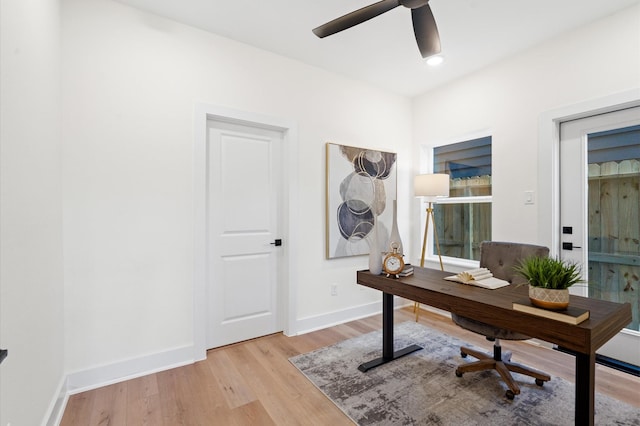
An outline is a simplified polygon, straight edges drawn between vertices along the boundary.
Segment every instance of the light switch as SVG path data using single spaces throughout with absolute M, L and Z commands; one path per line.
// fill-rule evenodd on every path
M 535 204 L 534 203 L 534 191 L 525 191 L 524 194 L 524 204 L 529 205 Z

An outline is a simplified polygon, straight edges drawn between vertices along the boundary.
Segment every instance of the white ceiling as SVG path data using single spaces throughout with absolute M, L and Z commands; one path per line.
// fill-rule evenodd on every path
M 431 0 L 430 4 L 439 29 L 445 63 L 437 68 L 428 67 L 420 56 L 413 33 L 410 10 L 401 6 L 362 24 L 323 39 L 318 38 L 310 31 L 319 25 L 376 1 L 368 0 L 116 0 L 123 3 L 318 67 L 367 82 L 402 95 L 414 96 L 558 35 L 640 2 L 635 0 Z

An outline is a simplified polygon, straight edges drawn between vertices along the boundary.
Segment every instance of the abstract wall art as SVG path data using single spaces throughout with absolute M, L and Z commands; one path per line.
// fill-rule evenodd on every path
M 397 179 L 396 164 L 397 154 L 374 150 L 326 143 L 326 255 L 327 259 L 368 254 L 372 236 L 378 234 L 378 247 L 386 248 L 393 220 L 393 202 L 396 198 L 396 183 Z M 374 222 L 377 223 L 377 232 L 372 232 Z

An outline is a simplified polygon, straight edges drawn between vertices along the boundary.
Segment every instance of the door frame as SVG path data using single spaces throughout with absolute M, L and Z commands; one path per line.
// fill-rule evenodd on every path
M 283 132 L 282 158 L 282 218 L 283 260 L 279 274 L 281 293 L 278 303 L 281 310 L 284 335 L 293 335 L 296 315 L 296 289 L 293 283 L 297 282 L 297 261 L 296 238 L 298 202 L 297 196 L 298 168 L 297 169 L 298 147 L 297 124 L 291 120 L 204 103 L 196 103 L 194 110 L 193 180 L 194 196 L 194 258 L 193 301 L 194 361 L 206 359 L 207 313 L 207 280 L 208 276 L 207 255 L 207 199 L 208 189 L 207 185 L 208 167 L 207 144 L 207 121 L 212 119 L 245 125 L 274 129 Z

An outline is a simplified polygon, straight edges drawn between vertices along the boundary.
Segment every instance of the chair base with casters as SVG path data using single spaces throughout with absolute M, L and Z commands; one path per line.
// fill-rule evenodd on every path
M 508 399 L 513 400 L 516 395 L 520 394 L 520 388 L 511 375 L 510 372 L 520 373 L 535 378 L 536 385 L 543 386 L 544 382 L 549 381 L 551 377 L 545 373 L 520 364 L 511 362 L 511 352 L 507 351 L 503 354 L 499 339 L 495 339 L 493 355 L 477 351 L 467 347 L 461 347 L 461 356 L 465 358 L 470 355 L 478 359 L 477 361 L 458 366 L 455 371 L 456 377 L 462 377 L 463 373 L 468 372 L 473 372 L 494 369 L 499 373 L 502 379 L 509 388 L 505 394 Z
M 511 375 L 511 371 L 533 377 L 538 386 L 542 386 L 544 382 L 550 380 L 550 376 L 540 371 L 511 362 L 511 353 L 506 351 L 503 355 L 499 340 L 527 340 L 531 337 L 506 329 L 493 326 L 452 312 L 452 320 L 461 327 L 484 336 L 489 340 L 494 342 L 493 354 L 485 354 L 466 347 L 461 347 L 461 355 L 464 359 L 468 355 L 475 357 L 478 361 L 460 365 L 455 369 L 456 376 L 460 377 L 466 372 L 470 372 L 495 369 L 499 374 L 508 387 L 506 398 L 511 399 L 520 393 L 520 389 Z M 532 256 L 547 257 L 550 249 L 542 246 L 505 242 L 483 241 L 480 246 L 480 267 L 488 268 L 496 278 L 503 279 L 513 285 L 526 284 L 525 279 L 517 275 L 514 269 L 522 260 Z

